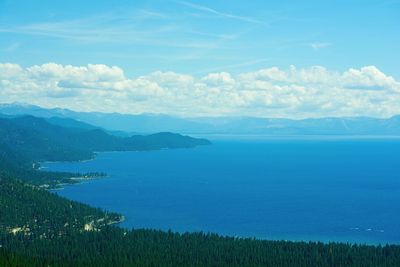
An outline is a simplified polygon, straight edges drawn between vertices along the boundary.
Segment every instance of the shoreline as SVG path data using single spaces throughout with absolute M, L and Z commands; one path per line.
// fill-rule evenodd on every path
M 239 235 L 230 234 L 222 236 L 245 239 L 252 238 L 257 240 L 274 241 L 294 242 L 299 243 L 303 242 L 308 243 L 310 242 L 327 244 L 332 243 L 345 244 L 374 246 L 374 247 L 382 245 L 382 246 L 387 245 L 400 245 L 400 243 L 392 242 L 382 242 L 370 240 L 361 239 L 360 241 L 355 240 L 351 237 L 347 239 L 345 238 L 315 238 L 310 239 L 306 238 L 298 238 L 294 237 L 293 239 L 288 237 L 280 238 L 258 237 L 255 235 L 249 236 L 243 235 L 245 236 Z M 150 229 L 162 231 L 166 231 L 159 228 L 135 228 L 118 225 L 126 221 L 126 219 L 123 214 L 121 220 L 112 222 L 108 225 L 114 225 L 117 227 L 123 228 L 128 230 L 137 229 Z M 186 232 L 195 233 L 199 231 L 183 231 L 178 233 L 182 233 Z M 115 151 L 118 152 L 132 152 L 130 151 Z M 213 232 L 219 235 L 222 235 L 217 232 Z M 112 151 L 108 151 L 103 153 L 108 153 Z M 72 183 L 67 185 L 73 185 Z
M 112 221 L 110 222 L 106 224 L 110 226 L 113 225 L 117 225 L 124 222 L 126 219 L 127 218 L 123 215 L 120 215 L 120 216 L 119 220 L 116 221 Z
M 73 182 L 68 183 L 64 182 L 58 183 L 54 185 L 49 185 L 45 184 L 38 187 L 44 188 L 51 191 L 54 190 L 61 190 L 66 189 L 62 186 L 70 186 L 84 183 L 90 181 L 104 178 L 108 177 L 107 173 L 106 175 L 98 176 L 79 177 L 74 177 L 68 178 L 68 179 Z

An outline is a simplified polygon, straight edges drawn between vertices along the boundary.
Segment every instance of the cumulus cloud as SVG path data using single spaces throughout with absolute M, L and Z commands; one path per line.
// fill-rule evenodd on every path
M 377 89 L 382 89 L 382 90 L 386 89 L 399 90 L 399 83 L 396 82 L 394 78 L 386 75 L 374 66 L 368 66 L 360 69 L 350 69 L 343 74 L 344 85 L 349 88 L 372 89 L 372 90 Z
M 210 73 L 201 79 L 201 81 L 211 86 L 233 86 L 235 83 L 235 81 L 229 73 L 225 72 L 220 72 L 222 73 Z
M 158 71 L 143 76 L 128 78 L 120 67 L 97 64 L 90 64 L 86 66 L 75 66 L 52 63 L 27 67 L 22 67 L 16 64 L 0 64 L 0 102 L 25 102 L 50 107 L 61 107 L 84 111 L 93 111 L 135 113 L 149 112 L 154 113 L 164 113 L 183 116 L 224 116 L 229 115 L 240 116 L 279 117 L 296 118 L 334 116 L 366 116 L 385 117 L 400 114 L 400 83 L 374 66 L 367 66 L 359 69 L 351 68 L 343 72 L 332 71 L 320 66 L 299 69 L 294 66 L 284 69 L 272 67 L 250 72 L 233 75 L 227 72 L 210 73 L 201 78 L 185 74 Z

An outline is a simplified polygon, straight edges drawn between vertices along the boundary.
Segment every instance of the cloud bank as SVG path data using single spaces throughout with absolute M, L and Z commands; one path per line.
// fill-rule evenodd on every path
M 400 113 L 400 83 L 374 66 L 366 66 L 359 69 L 351 68 L 343 72 L 331 71 L 321 66 L 317 66 L 301 69 L 291 66 L 287 69 L 272 67 L 235 75 L 226 72 L 210 73 L 203 77 L 198 77 L 172 72 L 154 72 L 147 75 L 133 78 L 126 77 L 123 70 L 118 67 L 99 64 L 90 64 L 86 66 L 75 66 L 52 63 L 23 67 L 17 64 L 0 64 L 0 102 L 24 102 L 49 107 L 60 107 L 83 111 L 117 112 L 134 114 L 139 113 L 162 113 L 187 117 L 200 116 L 246 116 L 291 118 L 355 116 L 389 117 Z

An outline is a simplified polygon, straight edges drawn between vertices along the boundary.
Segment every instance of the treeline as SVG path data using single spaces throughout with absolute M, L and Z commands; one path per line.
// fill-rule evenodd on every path
M 348 267 L 355 266 L 359 267 L 400 266 L 400 249 L 396 246 L 373 247 L 369 246 L 331 243 L 331 244 L 278 241 L 265 241 L 224 237 L 212 234 L 196 233 L 179 234 L 175 233 L 150 230 L 142 230 L 126 231 L 122 229 L 113 227 L 106 227 L 99 232 L 72 233 L 68 236 L 52 239 L 42 239 L 33 241 L 29 244 L 21 237 L 8 235 L 1 238 L 1 242 L 7 243 L 7 247 L 3 248 L 5 254 L 10 253 L 18 260 L 22 258 L 28 261 L 31 266 L 175 266 L 267 266 L 280 267 L 313 266 Z
M 244 239 L 229 237 L 222 237 L 215 234 L 195 233 L 182 234 L 152 230 L 128 230 L 108 225 L 122 218 L 117 214 L 109 213 L 63 198 L 44 190 L 4 177 L 0 181 L 0 265 L 7 266 L 272 266 L 276 267 L 315 266 L 400 266 L 400 246 L 371 246 L 334 243 L 328 244 L 309 242 L 266 241 L 253 239 Z M 93 228 L 86 228 L 87 224 Z
M 0 164 L 0 175 L 7 177 L 15 177 L 22 181 L 29 183 L 33 185 L 39 186 L 43 187 L 47 189 L 54 189 L 59 187 L 65 184 L 72 184 L 79 183 L 80 180 L 87 179 L 103 177 L 107 176 L 107 174 L 103 172 L 98 172 L 76 173 L 67 172 L 41 171 L 31 168 L 17 167 L 9 166 L 1 166 L 5 164 Z

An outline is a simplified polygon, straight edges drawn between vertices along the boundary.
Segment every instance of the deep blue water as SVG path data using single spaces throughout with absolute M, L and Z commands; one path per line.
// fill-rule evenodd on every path
M 226 235 L 253 237 L 269 239 L 337 241 L 367 243 L 400 243 L 400 139 L 352 139 L 311 138 L 307 139 L 292 139 L 216 140 L 213 145 L 199 148 L 142 152 L 119 152 L 99 153 L 95 160 L 85 162 L 49 163 L 44 165 L 50 169 L 77 172 L 99 171 L 108 173 L 109 177 L 67 187 L 56 191 L 60 195 L 125 215 L 127 220 L 121 226 L 132 228 L 152 228 L 177 231 L 195 231 L 214 232 Z

